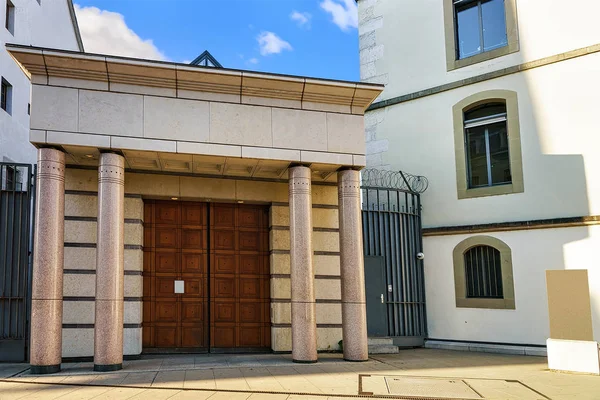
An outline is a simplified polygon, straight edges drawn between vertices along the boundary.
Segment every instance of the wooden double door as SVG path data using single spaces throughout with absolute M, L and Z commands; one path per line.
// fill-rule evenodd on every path
M 268 207 L 253 205 L 166 201 L 146 201 L 144 218 L 143 327 L 143 346 L 145 352 L 185 352 L 266 350 L 270 348 L 270 313 L 268 233 Z

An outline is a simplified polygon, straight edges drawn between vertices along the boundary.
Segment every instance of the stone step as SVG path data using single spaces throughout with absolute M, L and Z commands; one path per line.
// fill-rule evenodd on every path
M 368 348 L 369 354 L 395 354 L 399 353 L 399 350 L 398 346 L 390 345 L 369 345 Z
M 393 345 L 393 338 L 389 337 L 369 337 L 368 340 L 368 344 L 369 346 L 374 345 Z

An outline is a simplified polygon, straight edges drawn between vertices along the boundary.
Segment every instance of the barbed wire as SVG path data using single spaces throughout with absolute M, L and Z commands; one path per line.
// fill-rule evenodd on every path
M 416 193 L 424 193 L 428 188 L 429 184 L 428 179 L 424 176 L 415 175 L 400 171 L 382 170 L 374 169 L 363 169 L 361 172 L 362 182 L 362 186 L 378 188 L 389 188 L 407 190 Z

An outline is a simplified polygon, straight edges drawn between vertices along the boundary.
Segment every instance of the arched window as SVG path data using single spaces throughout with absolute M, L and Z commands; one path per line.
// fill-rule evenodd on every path
M 510 248 L 503 242 L 496 238 L 488 236 L 474 236 L 460 242 L 454 249 L 454 269 L 456 306 L 463 308 L 479 308 L 514 309 L 515 305 L 512 266 L 512 257 Z
M 473 188 L 507 184 L 512 183 L 509 154 L 506 105 L 502 103 L 493 102 L 486 103 L 464 112 L 465 150 L 467 159 L 468 177 L 468 188 Z
M 492 90 L 475 94 L 464 99 L 453 106 L 458 199 L 524 192 L 524 188 L 517 97 L 516 92 L 501 90 Z
M 466 285 L 466 298 L 503 298 L 503 290 L 500 251 L 493 247 L 485 245 L 480 245 L 471 248 L 464 253 L 464 258 Z

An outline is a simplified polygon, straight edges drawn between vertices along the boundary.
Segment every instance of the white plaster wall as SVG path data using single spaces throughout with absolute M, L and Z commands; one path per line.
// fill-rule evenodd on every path
M 594 54 L 445 92 L 392 106 L 367 114 L 367 125 L 374 120 L 378 123 L 367 130 L 367 135 L 374 134 L 377 140 L 367 144 L 367 165 L 385 164 L 392 168 L 423 175 L 429 179 L 430 187 L 422 196 L 424 227 L 446 226 L 594 215 L 600 214 L 600 132 L 597 121 L 598 97 L 600 90 L 600 54 Z M 497 89 L 516 91 L 518 96 L 520 129 L 525 193 L 457 200 L 457 191 L 452 106 L 461 100 L 475 93 Z M 374 143 L 383 143 L 387 146 L 385 151 L 374 147 Z
M 489 233 L 483 234 L 495 237 L 505 242 L 512 249 L 512 259 L 516 306 L 516 310 L 471 309 L 455 307 L 455 297 L 452 252 L 455 246 L 470 235 L 460 235 L 429 237 L 424 238 L 426 295 L 429 338 L 440 339 L 545 345 L 549 334 L 549 327 L 545 273 L 546 269 L 588 269 L 594 336 L 595 341 L 600 341 L 600 264 L 597 257 L 597 252 L 600 247 L 600 226 L 584 227 L 533 230 Z
M 13 87 L 12 108 L 12 115 L 7 114 L 4 110 L 0 110 L 0 161 L 10 161 L 28 163 L 36 163 L 36 152 L 34 146 L 29 143 L 29 117 L 27 110 L 30 99 L 30 84 L 28 79 L 5 49 L 5 43 L 13 43 L 66 49 L 71 50 L 78 50 L 75 33 L 70 17 L 67 0 L 42 0 L 40 5 L 37 0 L 11 0 L 15 7 L 15 30 L 13 36 L 5 27 L 4 17 L 6 8 L 6 0 L 0 0 L 0 75 L 6 79 Z
M 376 31 L 376 41 L 370 50 L 361 54 L 361 65 L 369 58 L 376 63 L 368 66 L 370 76 L 384 77 L 387 86 L 382 98 L 386 99 L 507 67 L 513 65 L 600 43 L 600 30 L 597 23 L 597 17 L 600 13 L 600 3 L 596 0 L 579 0 L 575 2 L 567 2 L 556 0 L 516 0 L 517 6 L 520 52 L 452 71 L 447 73 L 443 11 L 443 0 L 359 0 L 360 34 L 372 29 Z

